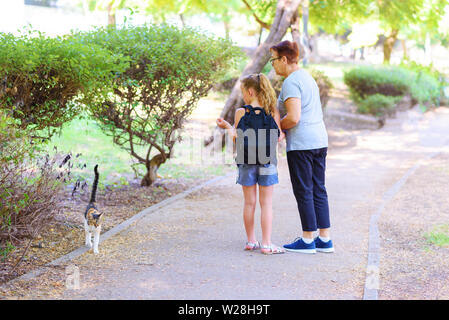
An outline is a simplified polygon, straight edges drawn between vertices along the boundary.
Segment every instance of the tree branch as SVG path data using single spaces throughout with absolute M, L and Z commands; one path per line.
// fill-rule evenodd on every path
M 254 11 L 246 0 L 242 0 L 243 2 L 246 6 L 251 12 L 256 21 L 264 28 L 268 30 L 271 28 L 271 25 L 263 21 L 256 15 Z

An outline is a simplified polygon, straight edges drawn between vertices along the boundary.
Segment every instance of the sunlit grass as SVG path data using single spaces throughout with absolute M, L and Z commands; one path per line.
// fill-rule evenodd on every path
M 345 71 L 347 71 L 353 68 L 354 64 L 346 62 L 327 62 L 323 63 L 315 64 L 312 63 L 308 64 L 307 68 L 313 68 L 324 72 L 326 76 L 328 76 L 336 88 L 344 86 L 344 82 L 343 79 Z
M 433 228 L 433 230 L 425 234 L 424 236 L 428 244 L 430 244 L 442 247 L 449 247 L 449 225 L 438 225 Z

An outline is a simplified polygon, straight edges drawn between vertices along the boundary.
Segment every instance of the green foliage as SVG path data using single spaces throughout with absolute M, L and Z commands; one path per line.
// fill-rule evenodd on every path
M 344 82 L 349 87 L 351 98 L 357 103 L 365 99 L 369 96 L 375 94 L 382 94 L 388 96 L 398 97 L 399 96 L 410 95 L 414 103 L 422 103 L 437 104 L 440 94 L 440 87 L 437 79 L 427 73 L 419 72 L 399 67 L 373 67 L 363 66 L 352 69 L 344 74 Z
M 357 67 L 350 70 L 344 74 L 344 82 L 349 88 L 352 99 L 357 102 L 364 99 L 368 96 L 378 93 L 389 96 L 401 96 L 406 94 L 409 88 L 409 84 L 413 77 L 411 72 L 407 72 L 403 70 L 390 67 L 385 67 L 379 68 L 368 66 L 364 66 L 360 67 Z
M 342 34 L 347 31 L 347 29 L 351 27 L 353 22 L 362 22 L 366 20 L 369 15 L 373 12 L 372 4 L 372 0 L 310 0 L 309 9 L 310 22 L 315 29 L 320 29 L 330 33 L 337 33 Z
M 11 34 L 0 33 L 0 108 L 8 111 L 22 129 L 28 128 L 38 131 L 40 135 L 46 138 L 51 137 L 57 129 L 80 112 L 81 108 L 80 103 L 88 104 L 99 96 L 105 93 L 103 88 L 113 81 L 114 73 L 124 68 L 124 63 L 107 50 L 94 46 L 86 46 L 79 42 L 76 38 L 48 37 L 39 32 L 31 32 L 16 37 Z
M 262 21 L 267 24 L 271 25 L 275 17 L 277 5 L 278 0 L 245 0 L 247 9 L 250 10 L 250 13 L 258 17 Z
M 433 228 L 433 230 L 425 234 L 425 238 L 429 244 L 432 244 L 438 246 L 444 247 L 448 247 L 449 245 L 449 225 L 438 225 Z
M 425 101 L 433 99 L 435 100 L 438 106 L 443 98 L 444 100 L 444 88 L 448 86 L 449 83 L 444 74 L 439 71 L 435 68 L 433 64 L 427 65 L 422 65 L 413 61 L 403 60 L 400 65 L 400 67 L 410 70 L 414 72 L 418 75 L 418 79 L 415 90 L 419 92 L 415 95 L 422 97 L 421 100 Z
M 385 115 L 389 115 L 394 113 L 395 104 L 400 98 L 396 97 L 388 96 L 381 94 L 374 94 L 367 97 L 363 100 L 358 103 L 358 107 L 357 111 L 363 114 L 370 114 L 381 117 Z
M 227 70 L 235 65 L 237 56 L 241 55 L 240 49 L 227 40 L 214 38 L 197 30 L 189 28 L 180 29 L 172 25 L 163 24 L 134 27 L 130 26 L 119 29 L 113 28 L 98 28 L 93 31 L 79 33 L 73 36 L 86 45 L 98 45 L 128 59 L 129 65 L 125 71 L 117 73 L 117 78 L 108 88 L 110 92 L 109 97 L 90 105 L 89 111 L 99 122 L 104 132 L 114 137 L 114 142 L 128 152 L 149 170 L 153 167 L 157 168 L 169 158 L 173 147 L 177 140 L 174 133 L 183 126 L 184 121 L 196 106 L 197 101 L 207 93 L 214 83 L 223 79 Z M 138 147 L 146 148 L 143 154 L 138 153 Z
M 4 262 L 10 252 L 12 252 L 16 247 L 12 245 L 12 243 L 8 241 L 5 241 L 0 243 L 0 261 Z

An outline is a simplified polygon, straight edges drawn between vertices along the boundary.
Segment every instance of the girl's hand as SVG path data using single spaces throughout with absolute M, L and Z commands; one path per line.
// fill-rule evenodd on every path
M 233 127 L 227 122 L 227 121 L 222 118 L 217 118 L 216 122 L 219 127 L 223 129 L 229 129 Z
M 285 137 L 285 133 L 281 130 L 280 129 L 280 134 L 278 138 L 278 142 L 281 142 Z

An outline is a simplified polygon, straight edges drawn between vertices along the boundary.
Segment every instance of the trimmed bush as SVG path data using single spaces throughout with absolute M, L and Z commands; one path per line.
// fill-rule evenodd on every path
M 76 38 L 48 37 L 38 32 L 31 32 L 17 37 L 11 34 L 0 33 L 0 108 L 7 111 L 17 122 L 21 129 L 33 129 L 33 135 L 45 138 L 51 137 L 58 128 L 81 112 L 81 103 L 89 104 L 92 100 L 96 100 L 97 96 L 105 93 L 102 88 L 109 87 L 113 80 L 116 72 L 124 69 L 125 63 L 108 50 L 95 46 L 86 46 L 79 42 Z
M 369 96 L 363 100 L 358 103 L 358 107 L 357 111 L 363 114 L 371 114 L 379 117 L 383 117 L 387 115 L 391 115 L 394 114 L 395 106 L 396 102 L 400 99 L 397 97 L 386 96 L 381 94 L 375 94 Z
M 446 80 L 444 74 L 440 73 L 432 64 L 425 66 L 417 63 L 413 61 L 407 61 L 405 60 L 401 62 L 400 67 L 406 69 L 413 71 L 417 74 L 417 80 L 412 89 L 416 101 L 429 101 L 437 105 L 440 105 L 441 99 L 444 99 L 444 87 L 448 85 Z
M 384 110 L 385 105 L 388 105 L 390 100 L 378 96 L 369 100 L 370 107 L 368 107 L 366 100 L 371 96 L 377 94 L 390 97 L 396 97 L 395 102 L 399 101 L 402 96 L 410 96 L 412 105 L 417 103 L 431 105 L 438 105 L 440 94 L 440 86 L 438 80 L 431 75 L 423 72 L 418 72 L 400 67 L 375 67 L 363 66 L 355 68 L 344 74 L 344 82 L 349 88 L 351 99 L 358 105 L 360 110 L 371 110 L 376 113 L 375 109 Z M 383 104 L 377 108 L 373 108 L 373 100 Z M 390 114 L 395 111 L 389 111 Z
M 149 186 L 156 178 L 158 168 L 170 158 L 175 142 L 179 140 L 174 134 L 182 128 L 186 119 L 194 109 L 199 99 L 205 96 L 215 83 L 221 80 L 227 70 L 233 66 L 236 57 L 241 56 L 241 50 L 225 39 L 216 39 L 189 28 L 180 29 L 166 24 L 135 27 L 113 28 L 99 28 L 93 31 L 77 33 L 74 37 L 87 45 L 98 45 L 127 58 L 129 62 L 128 68 L 122 72 L 118 72 L 114 83 L 109 86 L 109 97 L 89 106 L 90 111 L 94 118 L 98 120 L 103 131 L 114 138 L 114 143 L 126 150 L 148 170 L 141 183 L 144 186 Z
M 360 101 L 373 94 L 380 94 L 388 96 L 401 96 L 407 94 L 409 91 L 409 86 L 411 82 L 414 82 L 414 76 L 412 72 L 390 67 L 379 68 L 363 66 L 352 69 L 344 74 L 344 81 L 350 91 L 351 97 L 355 102 Z

